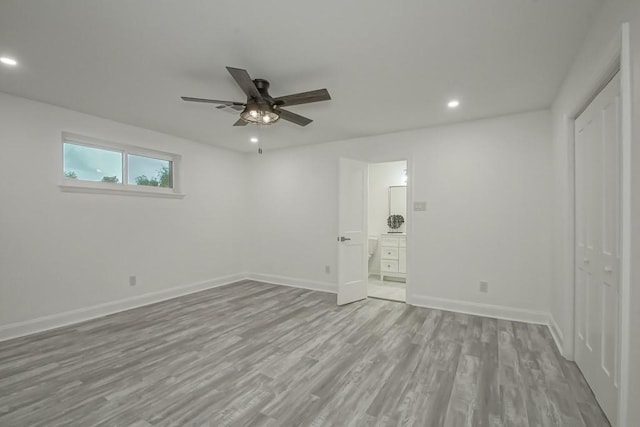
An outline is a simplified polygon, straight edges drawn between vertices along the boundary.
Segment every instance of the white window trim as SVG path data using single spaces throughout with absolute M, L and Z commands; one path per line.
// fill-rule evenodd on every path
M 181 156 L 177 154 L 143 148 L 135 146 L 108 141 L 67 132 L 62 132 L 61 153 L 61 171 L 59 188 L 63 191 L 68 192 L 103 194 L 114 194 L 169 198 L 184 198 L 185 194 L 181 192 Z M 64 142 L 107 150 L 122 152 L 122 184 L 66 179 L 64 169 Z M 172 180 L 173 188 L 168 188 L 145 186 L 140 186 L 128 184 L 128 154 L 154 158 L 172 162 Z

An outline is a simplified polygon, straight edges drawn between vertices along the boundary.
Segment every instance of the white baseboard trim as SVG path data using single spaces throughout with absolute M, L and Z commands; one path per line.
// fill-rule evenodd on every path
M 0 326 L 0 342 L 86 321 L 123 311 L 226 285 L 243 280 L 252 280 L 285 286 L 336 294 L 336 284 L 329 282 L 316 281 L 276 275 L 257 273 L 239 273 L 145 294 L 74 310 L 59 313 L 21 322 Z M 560 352 L 564 355 L 563 337 L 560 329 L 550 313 L 502 306 L 415 295 L 408 295 L 407 303 L 417 306 L 514 321 L 547 325 Z
M 442 310 L 487 317 L 506 320 L 537 324 L 548 325 L 550 313 L 545 312 L 495 305 L 433 297 L 418 295 L 407 295 L 407 303 L 416 306 Z
M 566 358 L 564 347 L 564 343 L 563 334 L 556 321 L 552 314 L 549 314 L 548 322 L 548 326 L 557 348 L 561 355 Z
M 309 280 L 268 274 L 256 273 L 248 273 L 245 277 L 246 279 L 269 283 L 273 284 L 305 289 L 324 292 L 333 293 L 337 292 L 336 283 Z
M 456 312 L 467 314 L 521 322 L 544 325 L 548 326 L 557 344 L 562 342 L 561 333 L 559 342 L 551 325 L 552 318 L 551 314 L 547 312 L 522 309 L 510 307 L 462 301 L 442 298 L 414 295 L 407 298 L 407 303 L 416 306 Z M 337 293 L 336 284 L 329 282 L 323 282 L 269 274 L 255 273 L 247 273 L 245 279 L 258 281 L 272 284 L 331 293 Z M 555 321 L 552 321 L 556 328 Z
M 175 287 L 163 290 L 96 305 L 89 307 L 54 314 L 16 323 L 0 326 L 0 342 L 69 325 L 131 309 L 171 299 L 193 293 L 230 284 L 244 279 L 247 274 L 233 274 L 212 279 Z

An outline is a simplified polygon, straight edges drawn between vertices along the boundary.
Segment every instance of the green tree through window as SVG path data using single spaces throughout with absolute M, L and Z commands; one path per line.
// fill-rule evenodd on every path
M 138 186 L 139 185 L 170 188 L 172 186 L 171 171 L 169 167 L 165 166 L 158 172 L 157 177 L 149 178 L 145 175 L 136 176 L 135 181 Z

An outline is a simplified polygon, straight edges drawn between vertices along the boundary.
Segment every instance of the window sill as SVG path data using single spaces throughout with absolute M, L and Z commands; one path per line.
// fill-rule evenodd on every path
M 59 185 L 60 189 L 64 192 L 83 193 L 120 195 L 146 197 L 168 198 L 177 199 L 182 199 L 187 195 L 170 189 L 158 188 L 142 188 L 134 186 L 125 187 L 121 184 L 89 183 L 65 183 Z

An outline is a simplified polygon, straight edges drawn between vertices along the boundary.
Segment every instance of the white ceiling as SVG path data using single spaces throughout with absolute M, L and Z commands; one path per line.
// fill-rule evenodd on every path
M 283 0 L 272 1 L 192 0 L 1 0 L 0 5 L 0 55 L 14 56 L 20 63 L 14 70 L 0 65 L 0 91 L 211 144 L 246 151 L 254 149 L 248 139 L 258 133 L 266 149 L 358 137 L 549 107 L 601 0 L 325 0 L 319 1 Z M 181 102 L 180 95 L 242 101 L 246 98 L 225 69 L 226 65 L 247 69 L 252 77 L 270 80 L 273 97 L 327 87 L 333 101 L 290 107 L 292 111 L 315 120 L 304 128 L 282 121 L 270 127 L 231 127 L 237 118 L 210 105 Z M 459 98 L 462 106 L 455 111 L 445 108 L 449 98 Z

